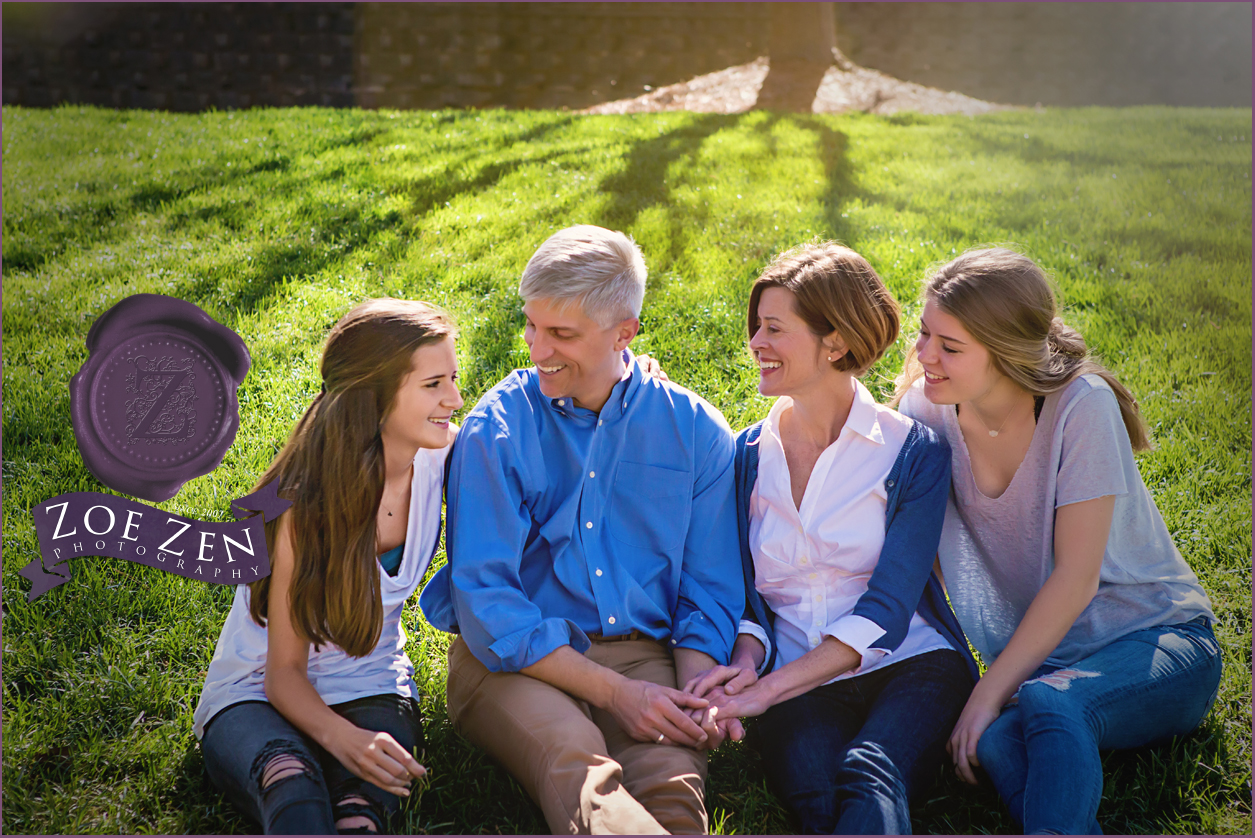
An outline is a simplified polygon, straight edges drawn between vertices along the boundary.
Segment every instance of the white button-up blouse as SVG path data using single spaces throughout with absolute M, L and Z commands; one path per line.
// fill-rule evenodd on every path
M 832 680 L 862 674 L 925 652 L 951 647 L 917 612 L 901 645 L 891 652 L 874 646 L 885 630 L 872 621 L 852 613 L 877 564 L 884 541 L 887 495 L 884 483 L 908 434 L 910 420 L 877 402 L 862 383 L 854 379 L 855 399 L 839 438 L 821 454 L 812 471 L 799 508 L 793 502 L 789 470 L 779 432 L 780 418 L 793 402 L 787 397 L 778 398 L 764 422 L 760 439 L 759 470 L 750 501 L 749 544 L 754 563 L 756 588 L 776 615 L 777 669 L 818 646 L 825 636 L 832 636 L 861 653 L 861 666 Z M 755 624 L 743 620 L 739 629 L 767 644 L 766 634 Z

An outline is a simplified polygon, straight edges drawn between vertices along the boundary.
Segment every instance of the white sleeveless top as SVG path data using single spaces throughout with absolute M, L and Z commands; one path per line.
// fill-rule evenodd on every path
M 335 645 L 323 645 L 320 650 L 310 649 L 306 676 L 326 704 L 332 705 L 372 695 L 391 694 L 418 699 L 418 692 L 413 680 L 413 666 L 405 652 L 407 637 L 400 620 L 404 604 L 420 585 L 435 550 L 439 534 L 444 463 L 450 448 L 420 449 L 415 457 L 408 522 L 401 563 L 395 577 L 379 568 L 384 619 L 380 640 L 367 657 L 353 658 Z M 205 724 L 226 707 L 245 701 L 265 701 L 264 676 L 267 651 L 267 630 L 253 621 L 249 611 L 249 586 L 241 584 L 236 589 L 234 599 L 212 658 L 201 697 L 193 717 L 195 736 L 203 738 Z

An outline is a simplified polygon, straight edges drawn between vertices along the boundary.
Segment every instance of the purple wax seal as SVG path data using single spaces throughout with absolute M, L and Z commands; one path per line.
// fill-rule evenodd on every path
M 234 439 L 239 424 L 237 390 L 252 363 L 246 345 L 235 332 L 213 320 L 197 306 L 181 299 L 153 294 L 135 294 L 120 301 L 97 319 L 87 335 L 88 360 L 71 381 L 71 416 L 78 447 L 88 468 L 102 483 L 118 491 L 155 502 L 172 499 L 186 481 L 216 469 Z

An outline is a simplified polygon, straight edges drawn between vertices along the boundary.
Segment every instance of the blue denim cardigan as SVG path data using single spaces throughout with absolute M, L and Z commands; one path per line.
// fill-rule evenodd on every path
M 974 682 L 980 673 L 938 577 L 931 572 L 940 537 L 950 485 L 951 458 L 948 444 L 925 425 L 914 421 L 884 484 L 887 490 L 886 535 L 879 561 L 853 612 L 886 629 L 874 646 L 892 651 L 905 639 L 912 615 L 916 611 L 964 657 Z M 754 566 L 748 542 L 750 499 L 758 474 L 760 421 L 737 435 L 735 460 L 739 539 L 746 587 L 747 608 L 744 619 L 760 624 L 771 641 L 771 649 L 762 671 L 771 672 L 777 649 L 773 627 L 775 616 L 755 588 Z

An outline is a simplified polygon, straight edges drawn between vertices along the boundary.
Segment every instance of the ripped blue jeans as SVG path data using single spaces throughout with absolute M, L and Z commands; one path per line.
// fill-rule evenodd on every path
M 266 701 L 247 701 L 232 705 L 214 716 L 206 728 L 201 744 L 208 776 L 237 808 L 261 825 L 266 834 L 329 834 L 361 832 L 384 833 L 389 818 L 399 809 L 399 798 L 356 776 L 312 740 L 296 729 Z M 330 706 L 337 713 L 362 729 L 387 732 L 407 751 L 424 744 L 417 701 L 392 694 L 371 696 Z M 337 820 L 361 822 L 363 817 L 374 826 L 337 829 Z
M 980 763 L 1025 834 L 1102 834 L 1096 816 L 1104 784 L 1099 750 L 1137 748 L 1192 731 L 1207 714 L 1217 694 L 1221 671 L 1220 649 L 1205 615 L 1183 624 L 1154 627 L 1130 633 L 1068 667 L 1045 665 L 1020 687 L 1015 700 L 981 736 L 976 753 Z

